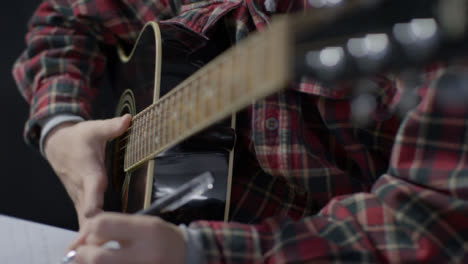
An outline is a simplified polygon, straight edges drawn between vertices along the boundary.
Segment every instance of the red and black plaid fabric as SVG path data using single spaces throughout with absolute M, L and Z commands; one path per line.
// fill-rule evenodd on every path
M 240 141 L 233 185 L 230 223 L 199 221 L 190 226 L 199 231 L 205 251 L 206 263 L 246 263 L 375 262 L 467 262 L 468 216 L 467 190 L 468 182 L 467 141 L 468 107 L 439 103 L 435 83 L 446 68 L 437 66 L 428 68 L 420 74 L 423 81 L 416 90 L 422 99 L 418 106 L 402 119 L 393 114 L 393 107 L 399 103 L 403 86 L 394 78 L 376 76 L 371 81 L 379 87 L 376 99 L 376 108 L 372 122 L 365 126 L 357 126 L 351 119 L 350 93 L 348 89 L 329 89 L 310 80 L 294 84 L 283 92 L 258 101 L 241 114 L 239 129 Z M 107 59 L 102 47 L 120 42 L 133 43 L 145 22 L 157 20 L 183 27 L 207 39 L 213 26 L 223 23 L 231 40 L 239 41 L 255 30 L 263 30 L 273 13 L 288 13 L 310 8 L 307 1 L 277 0 L 182 1 L 179 9 L 179 1 L 131 0 L 93 0 L 87 1 L 49 0 L 42 3 L 30 21 L 30 31 L 26 38 L 27 48 L 14 66 L 14 75 L 22 93 L 31 106 L 31 114 L 24 131 L 27 141 L 36 146 L 39 136 L 38 121 L 53 114 L 68 113 L 89 117 L 90 107 L 97 93 L 97 82 L 105 71 Z

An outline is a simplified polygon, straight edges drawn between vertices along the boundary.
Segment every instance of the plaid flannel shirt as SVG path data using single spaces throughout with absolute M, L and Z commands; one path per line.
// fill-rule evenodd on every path
M 200 234 L 206 263 L 245 263 L 374 262 L 468 262 L 468 160 L 468 105 L 441 104 L 435 84 L 446 68 L 437 65 L 426 68 L 421 74 L 422 82 L 416 89 L 421 100 L 417 107 L 400 119 L 391 109 L 400 101 L 404 85 L 395 79 L 377 76 L 371 80 L 380 87 L 372 123 L 361 128 L 351 121 L 348 89 L 329 89 L 311 81 L 295 84 L 285 91 L 259 101 L 241 114 L 239 158 L 235 171 L 232 194 L 231 219 L 229 223 L 201 221 L 189 225 Z M 171 23 L 206 37 L 210 29 L 222 18 L 232 39 L 237 42 L 254 30 L 261 30 L 268 25 L 271 13 L 288 13 L 310 8 L 307 1 L 281 0 L 178 1 L 124 0 L 49 0 L 42 3 L 30 21 L 30 31 L 26 38 L 27 48 L 14 66 L 14 74 L 21 92 L 31 106 L 31 113 L 25 129 L 25 138 L 33 145 L 37 144 L 40 132 L 39 121 L 53 114 L 70 113 L 88 118 L 91 105 L 97 93 L 97 83 L 107 66 L 103 45 L 112 45 L 119 41 L 133 43 L 145 22 L 155 20 Z

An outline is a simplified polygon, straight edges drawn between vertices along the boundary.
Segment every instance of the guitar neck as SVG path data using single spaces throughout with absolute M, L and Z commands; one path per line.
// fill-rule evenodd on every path
M 288 34 L 288 20 L 278 20 L 267 31 L 258 33 L 226 51 L 188 78 L 159 100 L 136 115 L 128 132 L 124 163 L 125 172 L 131 170 L 151 159 L 157 155 L 187 138 L 240 110 L 258 99 L 273 93 L 285 87 L 291 78 L 290 55 L 291 38 Z
M 419 5 L 427 8 L 426 12 L 429 19 L 415 20 L 399 25 L 407 29 L 414 27 L 433 27 L 433 35 L 420 38 L 414 37 L 414 41 L 402 41 L 393 31 L 393 24 L 411 19 L 411 13 L 402 17 L 398 16 L 377 28 L 384 41 L 377 43 L 383 52 L 391 50 L 392 56 L 372 56 L 373 51 L 357 55 L 344 51 L 349 39 L 362 44 L 361 49 L 366 48 L 367 36 L 355 38 L 361 34 L 376 30 L 373 23 L 373 17 L 377 14 L 387 14 L 389 6 L 395 8 L 395 14 L 408 3 L 402 0 L 397 1 L 398 5 L 389 5 L 394 1 L 384 1 L 375 7 L 366 3 L 375 1 L 350 0 L 345 2 L 337 8 L 321 9 L 294 17 L 285 17 L 277 19 L 265 31 L 255 33 L 213 60 L 155 103 L 142 111 L 133 118 L 133 123 L 129 131 L 124 163 L 125 172 L 135 168 L 176 144 L 252 103 L 256 100 L 278 91 L 286 86 L 293 77 L 294 72 L 300 76 L 307 75 L 319 81 L 329 82 L 366 76 L 381 71 L 420 65 L 435 59 L 453 57 L 465 49 L 468 38 L 468 34 L 466 30 L 454 35 L 446 30 L 460 25 L 445 24 L 437 28 L 436 20 L 430 17 L 439 15 L 436 7 L 442 4 L 451 5 L 449 1 L 433 0 L 428 7 L 425 0 L 418 1 Z M 342 37 L 324 41 L 333 29 L 340 29 Z M 361 27 L 349 29 L 350 20 L 362 19 L 358 23 Z M 466 16 L 465 9 L 461 9 L 460 17 Z M 374 67 L 359 67 L 365 64 L 373 65 Z M 463 5 L 468 5 L 468 0 L 463 0 Z M 468 27 L 464 22 L 464 29 Z M 451 36 L 443 38 L 439 36 Z

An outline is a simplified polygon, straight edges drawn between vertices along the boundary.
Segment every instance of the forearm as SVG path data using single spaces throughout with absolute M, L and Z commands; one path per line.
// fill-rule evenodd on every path
M 418 193 L 408 188 L 405 183 L 392 180 L 390 176 L 383 178 L 381 184 L 377 190 L 378 195 L 368 194 L 357 194 L 347 198 L 334 200 L 317 216 L 305 218 L 299 221 L 269 219 L 257 226 L 229 223 L 197 222 L 190 227 L 199 232 L 204 250 L 203 254 L 208 263 L 275 263 L 279 261 L 283 263 L 311 263 L 315 261 L 343 262 L 352 261 L 359 263 L 383 263 L 387 262 L 402 263 L 427 262 L 434 258 L 439 263 L 455 262 L 464 256 L 463 244 L 467 234 L 455 234 L 467 228 L 459 225 L 462 222 L 466 223 L 462 207 L 444 197 L 438 197 L 438 193 L 432 193 L 430 200 L 443 200 L 441 208 L 428 209 L 433 203 L 424 198 L 427 193 Z M 401 190 L 398 204 L 388 206 L 377 197 L 388 191 L 388 188 Z M 395 210 L 396 207 L 412 204 L 408 208 L 420 210 L 411 213 L 405 210 Z M 444 223 L 436 217 L 444 215 Z M 428 210 L 421 212 L 421 207 Z

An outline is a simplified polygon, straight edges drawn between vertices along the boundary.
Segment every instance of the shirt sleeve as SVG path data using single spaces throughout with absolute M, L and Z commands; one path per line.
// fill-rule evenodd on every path
M 80 116 L 86 119 L 90 117 L 90 108 L 97 94 L 98 83 L 101 78 L 106 67 L 106 57 L 103 47 L 114 45 L 118 42 L 133 42 L 146 21 L 157 20 L 161 17 L 170 17 L 172 12 L 166 0 L 158 1 L 149 1 L 141 0 L 137 1 L 105 0 L 78 1 L 74 0 L 49 0 L 41 3 L 29 22 L 29 29 L 26 39 L 26 48 L 14 65 L 13 74 L 22 95 L 30 105 L 30 115 L 25 127 L 25 140 L 33 146 L 38 146 L 40 137 L 40 127 L 38 121 L 52 115 L 64 113 Z
M 203 246 L 206 263 L 351 263 L 463 263 L 468 261 L 467 247 L 468 241 L 468 194 L 467 190 L 468 174 L 467 160 L 468 150 L 468 106 L 464 103 L 455 104 L 447 101 L 442 93 L 446 91 L 438 86 L 446 74 L 444 69 L 439 69 L 425 75 L 426 81 L 416 90 L 421 99 L 417 107 L 407 113 L 400 127 L 393 148 L 389 170 L 379 178 L 369 193 L 359 193 L 333 198 L 318 214 L 295 221 L 289 219 L 269 218 L 257 225 L 201 221 L 192 223 L 189 228 L 197 232 Z
M 44 143 L 45 139 L 49 133 L 50 132 L 56 127 L 61 124 L 67 122 L 73 122 L 75 123 L 80 122 L 85 120 L 82 117 L 74 115 L 68 114 L 56 114 L 58 115 L 51 116 L 47 118 L 43 119 L 38 122 L 41 127 L 42 127 L 41 131 L 40 142 L 40 151 L 43 157 L 46 158 L 46 156 L 44 150 Z

